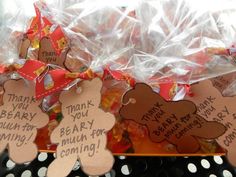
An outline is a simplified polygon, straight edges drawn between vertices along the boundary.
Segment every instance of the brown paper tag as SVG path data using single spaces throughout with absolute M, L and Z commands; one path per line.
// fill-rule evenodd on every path
M 200 147 L 199 143 L 196 138 L 197 137 L 208 139 L 214 139 L 222 135 L 225 131 L 225 127 L 221 124 L 217 122 L 211 122 L 207 121 L 202 117 L 196 113 L 197 109 L 193 102 L 184 100 L 176 102 L 164 100 L 160 95 L 153 91 L 151 87 L 143 83 L 140 83 L 135 85 L 134 89 L 129 90 L 123 97 L 123 105 L 120 110 L 120 115 L 125 119 L 133 120 L 142 125 L 144 125 L 148 128 L 150 139 L 154 142 L 159 143 L 165 140 L 176 146 L 178 152 L 183 153 L 193 153 L 198 151 Z M 209 133 L 209 129 L 211 130 Z
M 68 49 L 65 51 L 64 51 L 59 55 L 56 54 L 56 52 L 53 47 L 51 41 L 48 37 L 43 37 L 40 42 L 40 46 L 39 51 L 38 60 L 45 62 L 45 63 L 57 65 L 61 67 L 65 68 L 65 66 L 64 64 L 66 59 L 67 53 L 69 49 Z
M 41 102 L 34 100 L 34 89 L 32 85 L 26 86 L 24 80 L 12 80 L 5 82 L 4 87 L 5 92 L 3 98 L 3 104 L 0 108 L 0 153 L 7 147 L 8 147 L 10 157 L 14 162 L 19 163 L 24 163 L 33 160 L 37 156 L 38 150 L 36 145 L 34 142 L 37 133 L 37 129 L 43 127 L 47 124 L 48 120 L 47 114 L 43 113 L 39 106 Z
M 196 104 L 198 112 L 198 114 L 205 118 L 206 120 L 211 121 L 216 121 L 220 123 L 224 124 L 227 129 L 227 131 L 220 137 L 216 140 L 220 145 L 228 151 L 227 156 L 230 162 L 235 166 L 236 166 L 236 117 L 236 111 L 235 107 L 236 97 L 223 97 L 219 91 L 215 88 L 210 80 L 206 80 L 192 86 L 191 89 L 195 96 L 191 97 L 185 97 L 188 99 L 192 101 Z M 208 132 L 212 132 L 212 127 L 211 129 L 210 127 Z
M 101 175 L 107 172 L 112 168 L 114 161 L 113 156 L 110 151 L 106 149 L 107 137 L 106 132 L 112 128 L 115 123 L 115 119 L 113 115 L 105 112 L 99 108 L 101 97 L 100 91 L 103 83 L 98 79 L 94 79 L 91 81 L 83 81 L 81 85 L 82 91 L 80 94 L 76 93 L 76 89 L 75 87 L 68 91 L 63 92 L 60 96 L 60 101 L 62 104 L 62 111 L 64 118 L 56 129 L 52 132 L 51 139 L 52 143 L 59 143 L 56 152 L 56 159 L 49 165 L 47 176 L 50 177 L 64 177 L 68 175 L 79 158 L 83 171 L 89 175 Z
M 28 48 L 29 48 L 31 43 L 29 39 L 25 37 L 22 39 L 20 46 L 19 55 L 19 57 L 22 59 L 26 59 L 27 57 L 28 52 Z

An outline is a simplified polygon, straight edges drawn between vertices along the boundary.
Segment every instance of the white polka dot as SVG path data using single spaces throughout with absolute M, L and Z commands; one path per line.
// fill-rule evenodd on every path
M 116 177 L 116 174 L 114 170 L 112 169 L 110 172 L 105 174 L 105 177 Z
M 53 153 L 54 158 L 56 158 L 56 153 Z
M 201 160 L 201 164 L 205 169 L 209 169 L 210 168 L 210 164 L 208 160 L 204 159 Z
M 15 175 L 13 174 L 9 174 L 5 177 L 15 177 Z
M 38 176 L 41 177 L 45 177 L 46 176 L 47 168 L 45 167 L 41 167 L 38 171 Z
M 32 175 L 31 171 L 27 170 L 23 172 L 21 176 L 22 177 L 32 177 Z
M 226 177 L 233 177 L 232 173 L 230 171 L 226 170 L 223 171 L 223 176 Z
M 8 160 L 6 164 L 6 167 L 9 168 L 14 168 L 16 164 L 12 161 L 10 160 Z
M 123 165 L 121 168 L 121 170 L 122 174 L 126 175 L 130 175 L 131 174 L 131 170 L 128 165 Z
M 126 157 L 124 156 L 119 156 L 118 158 L 122 160 L 126 159 Z
M 223 159 L 219 156 L 214 156 L 213 158 L 216 163 L 220 165 L 223 164 Z
M 45 161 L 46 160 L 48 156 L 47 153 L 40 153 L 38 156 L 38 160 L 41 162 Z
M 80 165 L 79 161 L 76 161 L 76 162 L 73 168 L 73 171 L 77 171 L 80 167 Z
M 116 173 L 115 170 L 111 169 L 113 170 L 110 171 L 111 177 L 116 177 Z
M 106 173 L 105 176 L 106 177 L 112 177 L 110 173 Z
M 210 174 L 209 177 L 218 177 L 216 175 L 212 174 Z
M 32 162 L 27 162 L 25 163 L 24 164 L 24 165 L 28 165 Z
M 197 168 L 193 163 L 189 163 L 188 166 L 188 170 L 192 173 L 196 173 L 197 172 Z

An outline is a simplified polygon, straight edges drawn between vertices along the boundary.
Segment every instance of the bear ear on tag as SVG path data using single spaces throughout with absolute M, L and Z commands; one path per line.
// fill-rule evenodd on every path
M 10 80 L 5 82 L 4 85 L 3 105 L 0 106 L 1 122 L 8 126 L 4 129 L 0 129 L 0 136 L 5 135 L 9 138 L 0 140 L 0 153 L 7 147 L 9 151 L 9 155 L 12 160 L 17 163 L 23 163 L 31 161 L 37 156 L 38 150 L 36 144 L 34 143 L 37 133 L 37 129 L 44 127 L 48 123 L 49 117 L 43 112 L 40 107 L 41 101 L 36 101 L 34 98 L 34 94 L 33 83 L 26 84 L 24 80 L 20 79 L 21 80 Z M 19 138 L 13 138 L 17 136 Z
M 225 133 L 226 128 L 221 124 L 217 122 L 213 121 L 207 121 L 201 116 L 196 113 L 197 109 L 196 105 L 192 102 L 187 100 L 175 101 L 167 101 L 163 98 L 157 93 L 152 90 L 151 87 L 143 83 L 140 83 L 135 85 L 134 89 L 132 89 L 126 92 L 123 98 L 123 104 L 120 110 L 120 116 L 124 119 L 132 120 L 142 125 L 146 126 L 149 132 L 150 140 L 156 143 L 159 143 L 163 141 L 167 141 L 176 146 L 176 149 L 181 153 L 194 153 L 198 151 L 200 146 L 197 137 L 208 139 L 214 139 L 220 136 Z M 126 104 L 130 99 L 134 99 L 136 102 Z M 210 126 L 213 131 L 207 132 Z
M 228 127 L 224 129 L 219 126 L 207 124 L 209 126 L 204 128 L 206 129 L 202 131 L 202 134 L 207 134 L 211 135 L 215 134 L 215 137 L 219 136 L 216 141 L 222 148 L 226 149 L 227 153 L 227 157 L 229 161 L 232 165 L 236 166 L 236 149 L 235 151 L 236 143 L 236 138 L 234 139 L 228 138 L 236 135 L 236 128 L 235 124 L 236 116 L 235 106 L 236 96 L 229 96 L 227 97 L 222 95 L 223 90 L 229 85 L 230 78 L 234 78 L 235 73 L 232 73 L 232 75 L 228 75 L 209 80 L 202 81 L 197 84 L 194 84 L 191 88 L 192 92 L 194 93 L 194 97 L 186 96 L 186 99 L 193 101 L 197 105 L 198 109 L 197 114 L 203 117 L 206 121 L 211 122 L 219 123 Z M 218 135 L 222 132 L 221 136 Z
M 91 81 L 93 82 L 82 82 L 81 85 L 80 85 L 83 91 L 82 95 L 83 93 L 84 95 L 84 91 L 89 90 L 91 94 L 92 92 L 93 94 L 93 96 L 98 99 L 95 99 L 94 101 L 96 105 L 99 105 L 101 101 L 101 95 L 100 91 L 102 87 L 102 83 L 100 79 L 98 78 L 96 78 Z
M 68 48 L 63 51 L 58 55 L 53 47 L 51 39 L 48 37 L 43 37 L 40 41 L 39 47 L 39 51 L 38 60 L 39 60 L 45 63 L 52 64 L 65 68 L 66 68 L 64 62 L 65 64 L 65 62 L 69 48 Z
M 130 91 L 125 93 L 123 97 L 123 99 L 122 99 L 124 104 L 128 103 L 130 100 L 131 99 L 134 97 L 138 97 L 139 95 L 141 96 L 140 94 L 147 92 L 152 91 L 152 88 L 146 84 L 142 83 L 137 83 L 133 89 L 131 89 L 135 91 Z
M 31 42 L 30 41 L 27 37 L 24 37 L 21 42 L 20 44 L 19 53 L 19 58 L 24 59 L 26 59 L 28 54 L 28 50 L 30 46 Z
M 115 123 L 115 119 L 114 115 L 105 112 L 99 108 L 101 99 L 101 93 L 102 81 L 99 79 L 94 79 L 90 81 L 84 81 L 78 85 L 82 88 L 82 94 L 76 94 L 76 87 L 72 87 L 69 91 L 62 92 L 59 99 L 62 105 L 62 113 L 64 117 L 57 128 L 51 133 L 51 142 L 58 144 L 56 152 L 56 158 L 49 166 L 47 174 L 48 177 L 64 177 L 69 174 L 77 160 L 79 160 L 83 171 L 88 175 L 91 176 L 103 175 L 111 170 L 114 163 L 114 158 L 111 152 L 106 148 L 107 140 L 107 132 L 112 129 Z M 61 131 L 66 129 L 71 131 Z

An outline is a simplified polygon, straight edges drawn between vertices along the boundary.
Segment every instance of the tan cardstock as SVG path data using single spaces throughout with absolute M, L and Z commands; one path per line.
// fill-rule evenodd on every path
M 0 153 L 4 151 L 5 148 L 8 148 L 10 157 L 14 162 L 19 163 L 23 163 L 31 161 L 37 156 L 38 150 L 36 144 L 34 143 L 37 133 L 37 129 L 43 127 L 47 124 L 49 119 L 47 114 L 43 113 L 39 106 L 41 102 L 34 99 L 34 89 L 33 85 L 26 85 L 24 80 L 10 80 L 4 83 L 4 88 L 5 92 L 3 96 L 3 104 L 0 108 Z
M 211 121 L 216 121 L 220 123 L 224 124 L 227 129 L 225 133 L 223 135 L 216 139 L 219 145 L 227 150 L 227 156 L 228 160 L 232 163 L 232 165 L 236 166 L 236 108 L 235 110 L 236 97 L 223 97 L 219 90 L 215 88 L 210 80 L 206 80 L 192 86 L 191 89 L 194 95 L 193 97 L 186 97 L 186 99 L 193 101 L 196 105 L 197 106 L 198 114 L 205 118 L 206 120 Z M 211 132 L 212 128 L 210 127 L 207 133 Z
M 67 53 L 69 49 L 68 49 L 64 51 L 59 55 L 56 54 L 56 52 L 53 47 L 51 41 L 48 37 L 43 37 L 40 41 L 40 45 L 38 57 L 38 60 L 45 62 L 45 63 L 57 65 L 61 67 L 65 68 L 65 66 L 64 64 L 66 59 Z
M 115 119 L 114 115 L 105 112 L 99 108 L 101 97 L 100 91 L 103 83 L 98 79 L 94 79 L 91 81 L 83 81 L 81 85 L 82 92 L 78 94 L 75 87 L 68 91 L 63 92 L 60 96 L 60 101 L 62 104 L 62 112 L 64 117 L 59 126 L 52 132 L 51 139 L 52 142 L 58 144 L 56 152 L 56 158 L 49 166 L 47 174 L 48 177 L 64 177 L 69 174 L 77 160 L 79 159 L 84 172 L 89 175 L 102 175 L 112 169 L 114 161 L 112 153 L 106 149 L 107 139 L 106 132 L 113 127 L 115 123 Z
M 26 59 L 28 52 L 28 48 L 29 48 L 31 43 L 29 39 L 25 37 L 22 39 L 20 46 L 19 55 L 19 57 L 22 59 Z
M 137 83 L 134 88 L 125 93 L 123 97 L 123 105 L 120 110 L 120 115 L 125 119 L 132 120 L 142 125 L 144 125 L 148 128 L 150 139 L 154 142 L 159 143 L 165 140 L 176 146 L 178 152 L 183 153 L 193 153 L 198 151 L 200 147 L 199 143 L 196 138 L 197 137 L 208 139 L 214 139 L 222 135 L 225 131 L 225 127 L 221 124 L 215 121 L 207 121 L 201 116 L 196 113 L 197 109 L 194 103 L 190 101 L 184 100 L 176 102 L 172 101 L 167 101 L 162 98 L 159 94 L 153 91 L 151 87 L 143 83 Z

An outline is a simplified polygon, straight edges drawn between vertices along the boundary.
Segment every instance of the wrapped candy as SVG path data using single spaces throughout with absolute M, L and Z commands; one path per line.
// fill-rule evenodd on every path
M 220 57 L 213 55 L 209 55 L 208 49 L 215 48 L 215 49 L 226 48 L 233 46 L 235 39 L 234 23 L 230 19 L 234 19 L 235 13 L 232 1 L 219 1 L 210 7 L 199 10 L 199 6 L 193 1 L 141 1 L 138 3 L 133 2 L 122 5 L 122 2 L 109 5 L 109 3 L 102 3 L 87 0 L 78 2 L 70 1 L 58 1 L 38 2 L 35 4 L 36 10 L 36 17 L 32 18 L 32 12 L 27 16 L 20 9 L 21 17 L 29 20 L 22 26 L 20 19 L 13 22 L 7 22 L 12 26 L 19 23 L 22 27 L 20 31 L 22 35 L 28 27 L 27 35 L 31 40 L 31 46 L 28 52 L 28 58 L 38 58 L 37 54 L 38 44 L 33 41 L 48 35 L 55 25 L 60 25 L 69 40 L 70 49 L 67 55 L 66 63 L 67 67 L 74 71 L 84 71 L 84 68 L 90 68 L 94 69 L 108 65 L 114 70 L 119 70 L 123 72 L 128 73 L 136 79 L 134 80 L 149 82 L 150 78 L 155 77 L 158 83 L 165 82 L 170 78 L 179 83 L 185 83 L 189 84 L 207 78 L 234 71 L 234 63 L 225 60 L 225 57 Z M 17 29 L 13 29 L 13 33 L 7 37 L 15 36 L 21 36 L 20 33 L 16 34 Z M 16 50 L 9 50 L 16 55 Z M 2 29 L 6 29 L 8 25 L 4 25 Z M 41 27 L 37 24 L 41 20 Z M 224 68 L 220 67 L 220 64 L 224 64 Z M 37 33 L 40 28 L 43 32 Z M 16 16 L 12 11 L 11 16 Z M 10 40 L 9 45 L 14 45 Z M 8 55 L 7 58 L 15 58 Z
M 177 101 L 183 99 L 185 94 L 189 94 L 189 85 L 196 82 L 236 71 L 235 66 L 236 25 L 234 21 L 236 14 L 235 2 L 219 0 L 212 4 L 208 1 L 201 1 L 204 6 L 200 5 L 193 0 L 149 0 L 131 1 L 127 2 L 118 0 L 111 3 L 107 0 L 75 0 L 60 0 L 38 1 L 29 3 L 24 1 L 4 0 L 5 5 L 1 12 L 4 22 L 0 27 L 0 65 L 2 74 L 8 68 L 11 75 L 14 71 L 9 69 L 12 64 L 22 58 L 40 60 L 48 65 L 38 70 L 40 74 L 49 72 L 56 68 L 63 68 L 70 73 L 66 76 L 75 77 L 80 76 L 74 84 L 84 79 L 91 79 L 99 76 L 103 81 L 101 108 L 116 115 L 118 123 L 110 133 L 109 147 L 116 152 L 125 152 L 138 149 L 139 140 L 147 136 L 145 128 L 132 122 L 121 120 L 118 113 L 122 104 L 121 99 L 124 93 L 133 86 L 135 82 L 143 82 L 149 85 L 165 99 Z M 59 92 L 45 97 L 41 108 L 51 116 L 49 126 L 42 130 L 37 141 L 45 148 L 45 144 L 51 145 L 48 137 L 61 120 L 60 105 L 58 99 Z M 170 144 L 164 142 L 156 148 L 161 152 L 177 152 Z M 50 90 L 54 85 L 51 75 L 45 74 L 45 89 Z M 0 81 L 6 80 L 5 75 L 0 75 Z M 70 85 L 62 89 L 70 89 Z

